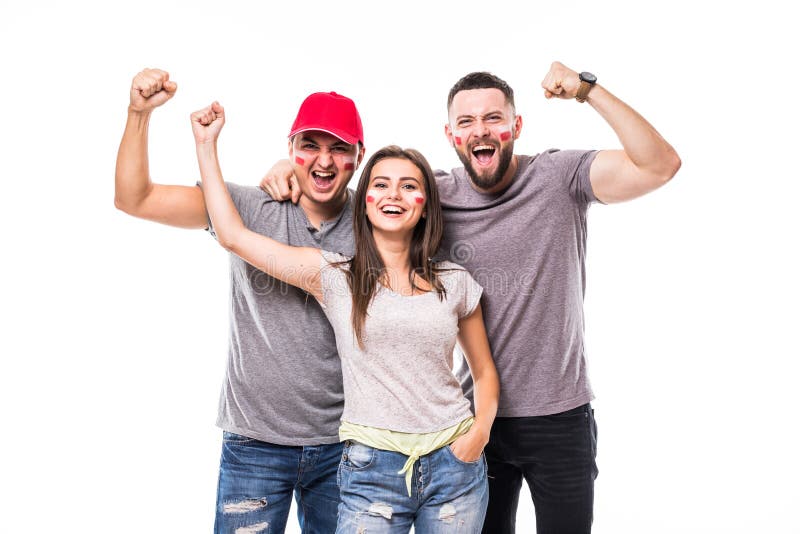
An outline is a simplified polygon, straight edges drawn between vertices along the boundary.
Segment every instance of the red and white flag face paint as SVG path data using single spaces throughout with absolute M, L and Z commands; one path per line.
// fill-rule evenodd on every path
M 294 162 L 299 165 L 305 165 L 306 161 L 310 161 L 313 157 L 311 154 L 301 149 L 295 148 L 294 151 Z
M 415 192 L 411 195 L 416 204 L 423 204 L 424 202 L 424 195 L 420 192 Z
M 355 161 L 354 157 L 350 156 L 343 156 L 342 159 L 343 166 L 344 170 L 349 171 L 354 170 L 355 166 L 354 161 Z
M 501 141 L 508 141 L 511 137 L 511 129 L 510 125 L 504 124 L 498 127 L 496 131 Z
M 462 139 L 462 134 L 461 130 L 457 129 L 453 129 L 452 132 L 453 137 L 455 145 L 460 146 L 461 146 L 463 142 Z
M 369 189 L 367 192 L 366 197 L 366 202 L 370 203 L 375 202 L 375 199 L 379 196 L 379 192 L 378 191 L 373 189 Z

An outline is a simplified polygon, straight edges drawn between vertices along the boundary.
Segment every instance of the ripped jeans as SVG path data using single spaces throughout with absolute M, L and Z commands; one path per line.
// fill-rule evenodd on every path
M 337 534 L 376 533 L 408 533 L 413 524 L 415 532 L 427 534 L 454 533 L 479 533 L 482 527 L 488 501 L 487 467 L 483 454 L 476 462 L 464 462 L 457 458 L 448 445 L 422 457 L 414 464 L 411 497 L 407 492 L 404 474 L 397 473 L 404 467 L 407 457 L 400 453 L 372 448 L 354 441 L 346 441 L 337 476 L 340 492 Z
M 284 532 L 293 495 L 296 499 L 298 519 L 303 534 L 330 534 L 335 530 L 339 491 L 336 485 L 337 467 L 342 456 L 342 443 L 311 446 L 287 446 L 271 444 L 229 432 L 223 432 L 223 443 L 219 477 L 216 516 L 214 532 L 218 534 L 274 534 Z

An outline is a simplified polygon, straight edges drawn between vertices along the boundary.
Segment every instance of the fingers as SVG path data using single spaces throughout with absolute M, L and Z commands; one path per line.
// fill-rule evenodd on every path
M 171 98 L 177 90 L 177 84 L 169 79 L 169 73 L 159 69 L 144 69 L 133 78 L 130 94 L 131 108 L 138 111 L 143 111 L 150 110 L 163 104 Z
M 190 116 L 192 122 L 196 122 L 204 126 L 206 126 L 219 119 L 224 119 L 224 109 L 216 100 L 215 102 L 203 109 L 193 112 Z
M 291 199 L 294 204 L 297 204 L 302 194 L 296 176 L 293 174 L 290 180 L 291 188 Z
M 570 69 L 558 61 L 552 63 L 550 69 L 544 78 L 541 85 L 544 90 L 544 96 L 548 99 L 555 97 L 565 99 L 574 98 L 579 84 L 578 76 L 576 72 Z
M 169 81 L 169 73 L 159 69 L 144 69 L 133 78 L 132 88 L 138 91 L 144 98 L 148 98 L 154 94 L 160 91 L 164 88 L 165 82 L 173 93 L 177 88 L 177 84 Z

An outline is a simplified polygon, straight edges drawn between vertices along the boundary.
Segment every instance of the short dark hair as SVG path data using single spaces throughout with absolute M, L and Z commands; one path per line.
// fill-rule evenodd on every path
M 454 98 L 457 93 L 464 90 L 483 89 L 492 88 L 500 90 L 505 96 L 507 102 L 511 104 L 512 108 L 515 109 L 514 96 L 513 90 L 505 81 L 494 75 L 488 72 L 472 72 L 461 78 L 451 89 L 448 96 L 447 108 L 449 112 L 451 106 Z

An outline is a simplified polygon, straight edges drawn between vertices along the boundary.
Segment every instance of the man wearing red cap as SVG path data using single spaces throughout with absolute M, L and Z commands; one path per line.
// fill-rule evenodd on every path
M 283 532 L 293 496 L 297 499 L 299 521 L 304 532 L 326 533 L 335 531 L 339 497 L 336 474 L 342 450 L 337 431 L 343 406 L 342 375 L 333 332 L 316 300 L 250 266 L 231 254 L 231 297 L 230 340 L 227 369 L 222 389 L 217 423 L 224 431 L 214 532 L 257 531 Z M 248 228 L 283 242 L 331 250 L 346 255 L 353 255 L 351 194 L 346 187 L 364 156 L 362 124 L 353 100 L 335 93 L 313 93 L 302 104 L 289 135 L 289 156 L 302 198 L 298 204 L 275 202 L 258 188 L 226 184 L 237 208 Z M 115 183 L 115 206 L 130 215 L 178 227 L 208 229 L 214 236 L 200 186 L 157 185 L 150 181 L 148 163 L 148 124 L 153 110 L 174 96 L 177 86 L 164 71 L 147 68 L 133 79 L 126 127 L 118 153 Z

